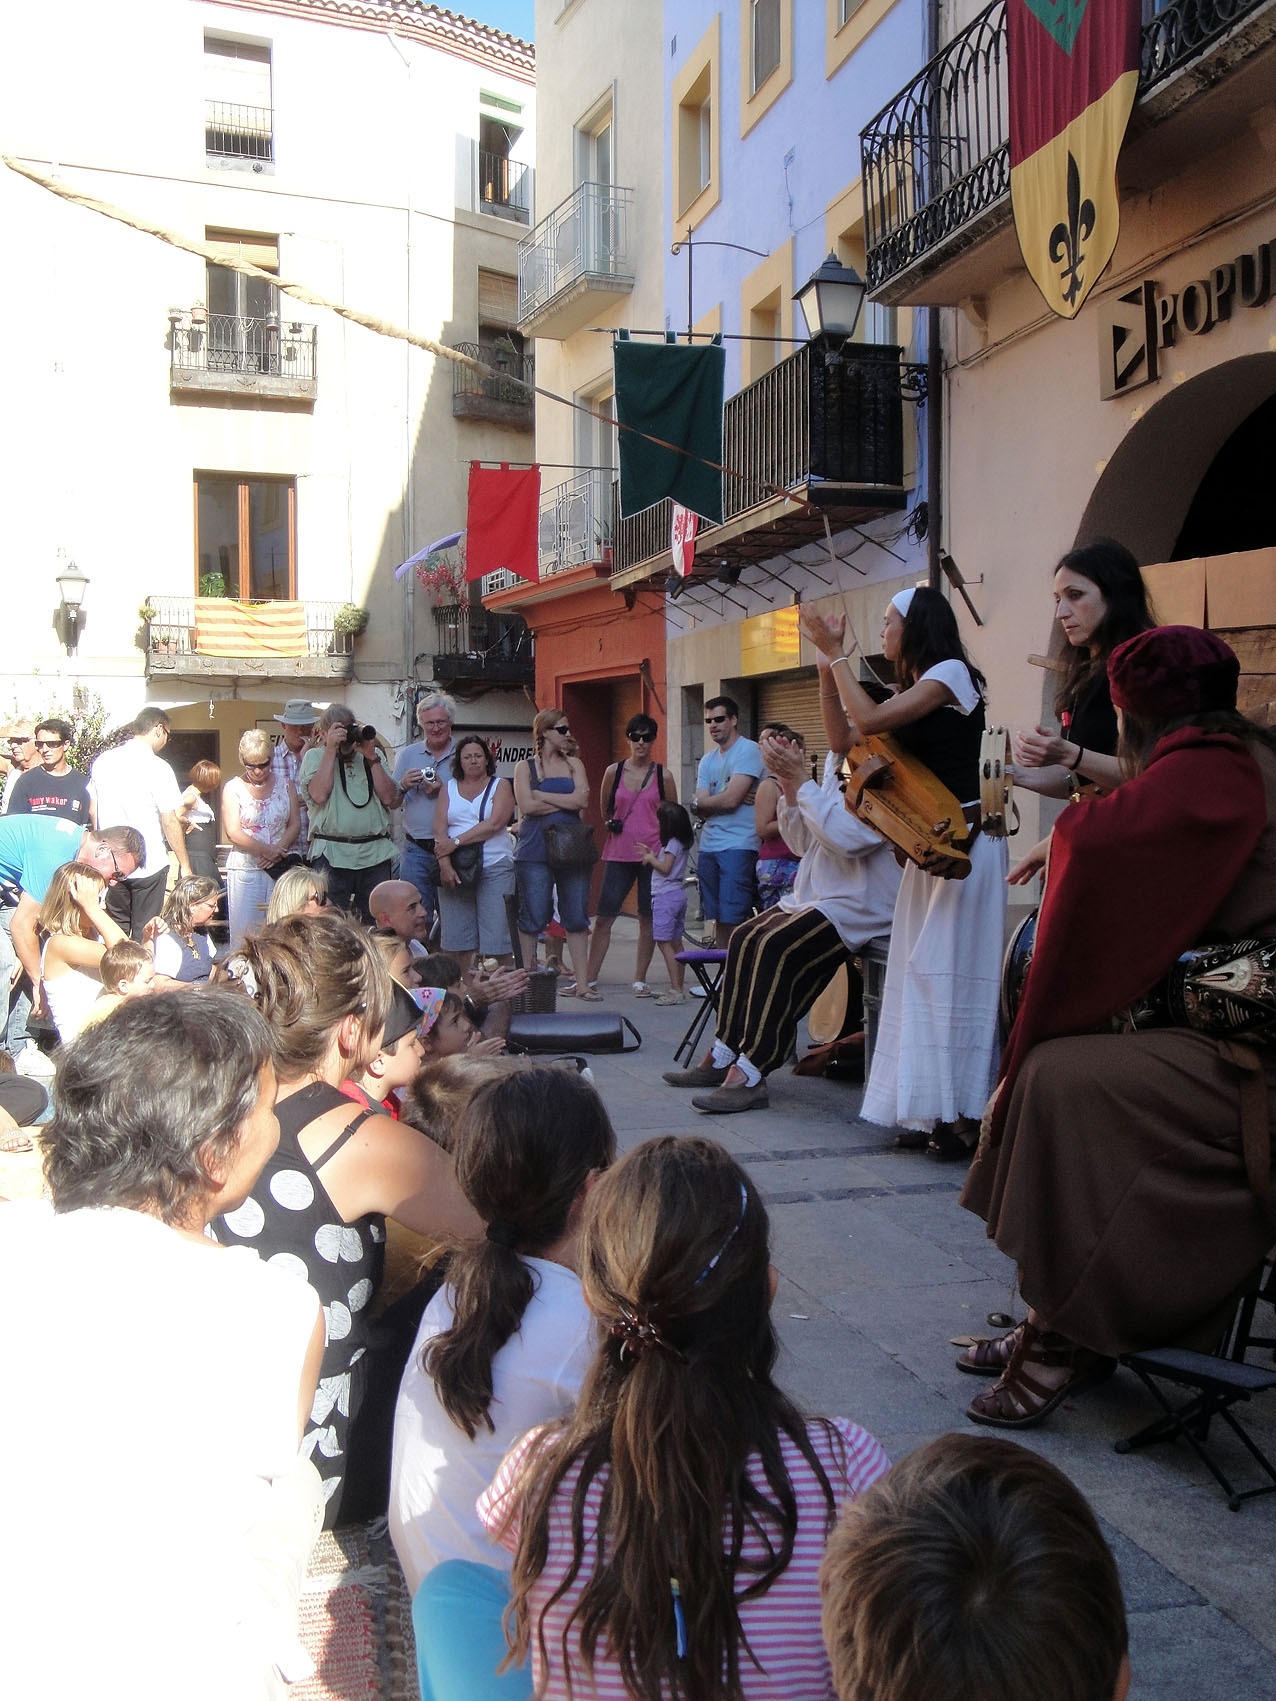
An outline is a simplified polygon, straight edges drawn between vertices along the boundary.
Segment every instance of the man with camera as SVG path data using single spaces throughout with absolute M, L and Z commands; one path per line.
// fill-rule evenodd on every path
M 400 869 L 400 878 L 411 882 L 421 895 L 431 926 L 438 910 L 437 895 L 439 872 L 433 837 L 435 801 L 440 791 L 453 776 L 455 702 L 447 693 L 433 692 L 420 699 L 415 715 L 424 738 L 405 747 L 397 759 L 393 777 L 402 791 L 404 846 Z
M 390 877 L 395 848 L 390 832 L 390 811 L 399 805 L 400 793 L 377 748 L 375 727 L 357 724 L 352 710 L 335 702 L 325 710 L 316 727 L 318 742 L 301 760 L 298 788 L 309 813 L 313 865 L 327 869 L 329 899 L 338 907 L 353 910 L 366 925 L 372 922 L 369 897 L 374 887 Z

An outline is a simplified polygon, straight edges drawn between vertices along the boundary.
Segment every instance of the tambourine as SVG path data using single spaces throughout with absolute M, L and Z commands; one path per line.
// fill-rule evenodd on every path
M 1003 726 L 988 726 L 982 736 L 979 757 L 979 800 L 981 815 L 981 831 L 990 838 L 1004 838 L 1017 833 L 1020 823 L 1019 811 L 1013 800 L 1013 778 L 1011 766 L 1011 742 L 1009 730 Z

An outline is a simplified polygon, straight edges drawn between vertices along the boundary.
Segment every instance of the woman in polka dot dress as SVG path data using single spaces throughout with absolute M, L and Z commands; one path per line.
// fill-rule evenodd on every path
M 279 1083 L 279 1144 L 246 1202 L 211 1225 L 219 1242 L 251 1246 L 269 1263 L 312 1283 L 322 1302 L 327 1344 L 303 1445 L 324 1480 L 326 1528 L 340 1523 L 350 1430 L 368 1379 L 369 1312 L 384 1266 L 386 1216 L 430 1238 L 477 1237 L 482 1225 L 457 1186 L 452 1158 L 416 1130 L 381 1113 L 357 1108 L 339 1090 L 340 1081 L 362 1073 L 379 1048 L 392 986 L 380 957 L 363 934 L 341 918 L 293 916 L 247 938 L 225 967 L 230 977 L 259 1005 L 271 1028 Z

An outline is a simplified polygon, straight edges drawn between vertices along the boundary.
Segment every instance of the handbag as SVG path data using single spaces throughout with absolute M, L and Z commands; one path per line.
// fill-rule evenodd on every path
M 550 823 L 543 828 L 547 865 L 552 871 L 559 872 L 590 868 L 599 856 L 592 829 L 581 820 Z
M 294 852 L 289 852 L 272 864 L 268 865 L 265 871 L 272 882 L 278 880 L 282 874 L 294 868 L 307 865 L 306 857 Z
M 461 889 L 474 889 L 478 884 L 483 870 L 484 840 L 456 846 L 451 855 L 451 863 Z M 493 779 L 486 788 L 479 803 L 478 822 L 482 824 L 485 810 L 497 781 Z

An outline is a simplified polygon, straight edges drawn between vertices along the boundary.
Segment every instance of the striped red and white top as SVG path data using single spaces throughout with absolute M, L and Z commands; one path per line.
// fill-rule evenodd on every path
M 741 1604 L 740 1619 L 758 1665 L 741 1655 L 741 1682 L 746 1701 L 835 1701 L 831 1675 L 821 1636 L 818 1574 L 828 1535 L 827 1505 L 817 1477 L 790 1438 L 781 1436 L 781 1452 L 796 1494 L 798 1523 L 791 1563 L 766 1594 Z M 532 1646 L 537 1692 L 549 1701 L 566 1701 L 568 1691 L 562 1670 L 556 1668 L 564 1625 L 584 1590 L 584 1577 L 545 1613 L 544 1629 L 551 1669 L 544 1673 L 535 1628 L 539 1614 L 569 1568 L 572 1551 L 570 1509 L 578 1467 L 562 1483 L 552 1510 L 547 1563 L 532 1592 L 533 1626 Z M 829 1432 L 816 1423 L 809 1429 L 814 1450 L 826 1472 L 839 1506 L 856 1498 L 888 1471 L 891 1465 L 877 1439 L 858 1426 L 835 1418 Z M 478 1501 L 478 1514 L 493 1536 L 509 1509 L 512 1492 L 539 1431 L 532 1431 L 511 1450 L 491 1486 Z M 600 1651 L 591 1683 L 581 1663 L 572 1668 L 573 1701 L 629 1701 L 618 1667 Z M 593 1543 L 603 1480 L 601 1473 L 590 1486 L 585 1512 L 586 1552 Z M 748 1534 L 743 1549 L 748 1560 L 763 1560 L 764 1550 L 756 1535 Z M 502 1542 L 510 1549 L 518 1545 L 517 1513 Z M 684 1597 L 694 1588 L 694 1579 L 681 1579 Z

